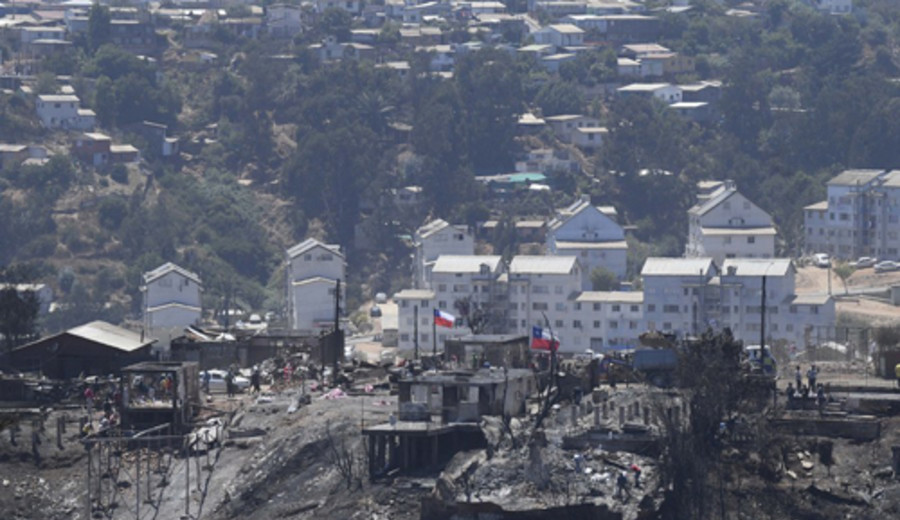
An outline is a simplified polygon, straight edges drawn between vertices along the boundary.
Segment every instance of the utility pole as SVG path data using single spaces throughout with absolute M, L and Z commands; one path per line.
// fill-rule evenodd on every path
M 343 355 L 344 341 L 343 334 L 340 328 L 340 310 L 341 288 L 341 279 L 336 279 L 335 298 L 333 344 L 334 352 L 332 353 L 333 357 L 333 383 L 337 387 L 338 377 L 339 360 Z
M 414 359 L 418 361 L 419 355 L 419 349 L 418 326 L 418 305 L 414 305 Z
M 766 306 L 766 275 L 764 274 L 762 278 L 761 303 L 761 308 L 760 343 L 760 360 L 761 366 L 765 366 L 764 360 L 765 358 L 765 328 Z

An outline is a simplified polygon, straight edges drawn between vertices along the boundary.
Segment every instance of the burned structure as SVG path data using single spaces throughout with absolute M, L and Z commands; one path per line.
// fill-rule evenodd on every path
M 459 450 L 483 447 L 485 442 L 479 423 L 483 416 L 511 416 L 523 414 L 527 397 L 537 389 L 533 372 L 523 369 L 483 369 L 475 372 L 464 371 L 430 372 L 399 381 L 398 415 L 388 423 L 363 429 L 368 441 L 370 477 L 376 477 L 395 469 L 405 472 L 419 468 L 433 468 L 448 461 Z
M 200 405 L 199 372 L 197 362 L 141 362 L 122 369 L 122 390 L 123 399 L 122 414 L 123 426 L 137 430 L 168 424 L 171 432 L 182 432 L 190 429 L 192 420 Z
M 531 359 L 531 352 L 528 336 L 520 335 L 499 335 L 480 334 L 449 338 L 445 342 L 445 361 L 451 361 L 456 360 L 459 366 L 465 366 L 476 369 L 487 363 L 493 367 L 522 368 L 529 368 Z

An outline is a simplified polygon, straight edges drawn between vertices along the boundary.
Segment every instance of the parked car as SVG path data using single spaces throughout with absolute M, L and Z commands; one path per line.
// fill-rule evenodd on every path
M 858 269 L 871 267 L 875 266 L 878 262 L 877 258 L 869 257 L 861 257 L 855 262 L 851 264 Z
M 382 312 L 380 308 L 376 305 L 372 306 L 369 313 L 370 317 L 375 318 L 379 318 L 382 316 Z
M 874 265 L 874 272 L 879 273 L 900 270 L 900 263 L 893 261 L 886 260 L 879 262 Z
M 818 253 L 813 256 L 813 263 L 818 267 L 825 268 L 830 267 L 831 261 L 829 255 L 824 253 Z
M 378 304 L 383 304 L 387 302 L 387 297 L 386 293 L 382 292 L 378 292 L 375 296 L 375 302 Z
M 209 385 L 209 393 L 225 393 L 227 389 L 225 378 L 227 371 L 217 369 L 207 370 L 210 376 Z M 240 375 L 235 375 L 233 381 L 236 391 L 242 392 L 250 387 L 250 380 Z M 201 387 L 204 375 L 201 371 Z

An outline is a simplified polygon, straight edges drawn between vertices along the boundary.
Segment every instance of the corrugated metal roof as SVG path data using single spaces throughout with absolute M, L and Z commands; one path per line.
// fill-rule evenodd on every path
M 591 303 L 596 302 L 624 303 L 635 304 L 642 303 L 644 299 L 644 295 L 642 291 L 586 291 L 577 295 L 575 302 L 587 302 Z
M 575 266 L 577 259 L 573 256 L 542 256 L 520 255 L 513 258 L 510 267 L 510 273 L 517 274 L 568 274 Z
M 737 193 L 736 188 L 723 188 L 718 191 L 714 192 L 709 198 L 697 204 L 689 209 L 688 213 L 691 215 L 704 215 L 732 196 Z
M 185 277 L 194 281 L 199 285 L 202 285 L 201 280 L 197 274 L 187 270 L 171 262 L 167 262 L 153 270 L 143 274 L 144 284 L 148 284 L 161 277 L 173 271 L 178 273 Z
M 155 339 L 142 338 L 141 334 L 98 320 L 86 324 L 69 330 L 65 334 L 72 335 L 119 350 L 129 352 L 136 350 L 156 342 Z
M 722 276 L 729 275 L 729 269 L 734 268 L 735 272 L 734 276 L 751 276 L 755 277 L 770 276 L 785 276 L 792 268 L 792 261 L 787 258 L 766 259 L 748 258 L 731 258 L 724 261 L 722 267 Z
M 501 257 L 494 255 L 442 255 L 438 257 L 432 270 L 433 273 L 480 273 L 482 265 L 487 265 L 491 272 L 495 272 L 500 265 Z
M 441 219 L 436 219 L 422 226 L 417 229 L 416 234 L 423 238 L 425 238 L 447 227 L 451 224 Z
M 713 259 L 708 257 L 688 258 L 651 257 L 647 259 L 641 272 L 641 276 L 694 276 L 702 274 L 707 276 L 715 268 Z

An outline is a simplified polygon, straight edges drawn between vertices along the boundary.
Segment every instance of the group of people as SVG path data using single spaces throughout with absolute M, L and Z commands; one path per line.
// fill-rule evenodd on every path
M 814 364 L 806 371 L 807 385 L 803 385 L 803 373 L 800 365 L 796 365 L 795 376 L 796 388 L 793 383 L 789 382 L 786 390 L 789 406 L 792 406 L 794 401 L 798 396 L 805 400 L 809 398 L 810 394 L 815 394 L 816 403 L 820 413 L 824 413 L 824 408 L 828 401 L 826 389 L 823 384 L 817 383 L 818 375 L 818 370 Z
M 111 384 L 103 392 L 102 398 L 98 395 L 101 390 L 97 385 L 86 384 L 82 394 L 85 404 L 87 415 L 84 427 L 82 433 L 86 435 L 94 433 L 95 429 L 93 424 L 97 400 L 102 400 L 102 415 L 99 421 L 98 429 L 95 431 L 102 432 L 119 425 L 120 417 L 119 411 L 122 405 L 122 390 L 120 384 Z

